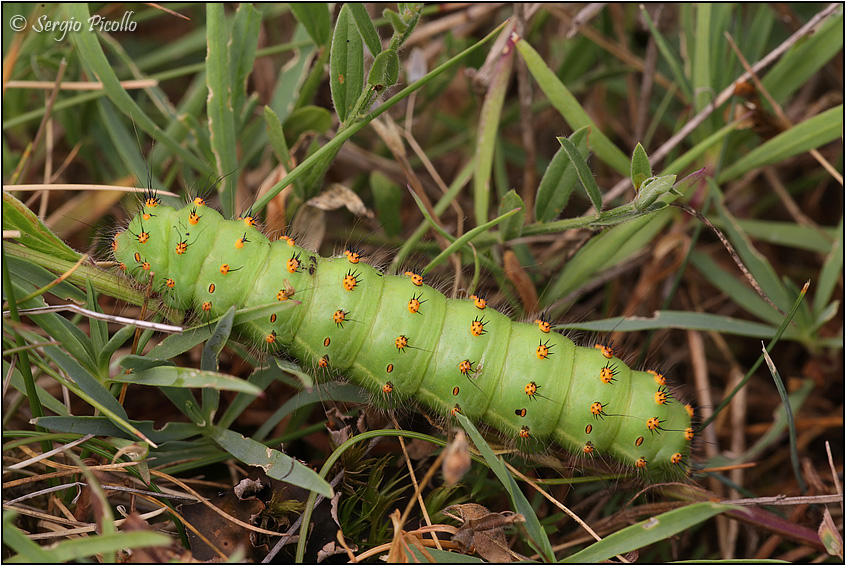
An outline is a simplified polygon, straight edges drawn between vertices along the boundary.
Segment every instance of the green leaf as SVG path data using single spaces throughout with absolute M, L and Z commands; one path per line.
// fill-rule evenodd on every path
M 665 175 L 665 176 L 650 178 L 645 181 L 633 202 L 634 208 L 638 211 L 642 211 L 646 210 L 656 202 L 658 198 L 668 193 L 677 196 L 682 194 L 674 188 L 676 179 L 676 175 Z
M 4 230 L 18 230 L 22 233 L 18 240 L 29 248 L 53 255 L 59 258 L 74 262 L 79 260 L 80 254 L 73 250 L 59 238 L 30 210 L 19 200 L 4 189 L 3 194 L 3 205 L 2 224 Z
M 544 291 L 541 297 L 541 307 L 547 306 L 581 286 L 598 273 L 615 265 L 619 262 L 628 260 L 638 250 L 647 245 L 672 217 L 665 212 L 662 212 L 633 220 L 605 231 L 589 240 L 565 265 L 556 279 Z
M 567 204 L 578 179 L 575 167 L 563 147 L 559 147 L 549 165 L 545 171 L 538 188 L 535 201 L 535 217 L 538 222 L 546 222 L 554 220 Z M 567 138 L 578 148 L 579 153 L 586 159 L 589 154 L 587 140 L 590 127 L 582 127 Z
M 7 546 L 18 554 L 11 557 L 4 557 L 4 562 L 15 563 L 50 563 L 58 561 L 52 553 L 43 547 L 37 544 L 28 537 L 19 529 L 14 525 L 14 520 L 17 515 L 16 512 L 3 509 L 3 545 Z
M 478 226 L 487 221 L 491 190 L 490 185 L 494 154 L 505 95 L 509 82 L 513 61 L 513 45 L 510 40 L 506 44 L 495 65 L 490 82 L 481 111 L 475 155 L 474 190 L 474 201 L 475 219 Z
M 237 459 L 246 464 L 262 468 L 269 477 L 289 483 L 317 493 L 328 498 L 333 497 L 333 491 L 330 485 L 314 471 L 298 461 L 285 454 L 230 430 L 213 427 L 210 436 L 216 442 L 227 452 Z
M 355 116 L 349 116 L 363 90 L 364 80 L 364 56 L 362 39 L 350 13 L 349 5 L 345 4 L 341 9 L 335 26 L 330 55 L 330 86 L 333 102 L 340 121 L 344 123 Z
M 783 103 L 790 94 L 807 84 L 809 79 L 842 50 L 843 46 L 843 14 L 842 7 L 810 34 L 805 36 L 776 62 L 768 72 L 762 81 L 765 88 L 776 101 Z
M 210 3 L 207 8 L 207 40 L 206 75 L 209 94 L 207 104 L 211 148 L 215 157 L 217 174 L 223 178 L 218 188 L 223 215 L 231 218 L 235 213 L 235 195 L 237 180 L 236 175 L 229 175 L 238 170 L 237 146 L 238 146 L 235 128 L 235 113 L 232 103 L 232 92 L 228 43 L 230 38 L 222 4 Z
M 117 553 L 124 549 L 152 547 L 162 547 L 171 545 L 173 541 L 169 535 L 152 531 L 140 530 L 136 531 L 122 531 L 63 541 L 50 550 L 51 556 L 56 562 L 65 563 L 78 561 L 83 558 L 110 553 Z
M 642 184 L 646 179 L 652 176 L 652 171 L 648 157 L 642 145 L 638 143 L 633 151 L 631 163 L 631 173 L 630 177 L 636 191 L 639 191 Z
M 691 265 L 696 268 L 705 279 L 719 289 L 729 297 L 733 303 L 739 306 L 750 314 L 764 321 L 776 326 L 783 320 L 783 316 L 764 300 L 752 289 L 744 278 L 739 278 L 736 267 L 732 272 L 725 271 L 708 255 L 697 252 L 691 252 Z M 777 298 L 771 296 L 775 303 L 779 304 Z
M 836 233 L 833 240 L 834 243 L 827 255 L 819 275 L 815 291 L 813 302 L 813 307 L 814 313 L 818 316 L 825 310 L 826 306 L 834 293 L 843 270 L 843 264 L 844 256 L 843 252 L 844 234 L 843 218 L 841 217 Z
M 751 219 L 742 220 L 738 219 L 737 224 L 745 234 L 754 240 L 759 240 L 799 250 L 805 250 L 823 254 L 827 254 L 832 250 L 832 246 L 837 245 L 840 240 L 837 236 L 838 231 L 836 227 L 824 227 L 803 225 L 795 222 Z M 719 227 L 723 224 L 719 219 L 712 219 L 713 223 Z
M 595 563 L 609 560 L 616 556 L 630 552 L 673 536 L 707 520 L 714 516 L 737 508 L 733 506 L 714 503 L 695 503 L 685 507 L 673 510 L 651 518 L 616 532 L 595 543 L 589 547 L 562 560 L 565 563 Z
M 393 10 L 389 9 L 385 9 L 382 13 L 383 17 L 388 20 L 391 24 L 393 28 L 396 35 L 400 35 L 406 32 L 408 26 L 405 23 L 400 17 L 398 13 Z
M 580 322 L 557 325 L 556 329 L 577 330 L 599 333 L 620 332 L 640 332 L 659 329 L 689 329 L 756 338 L 773 338 L 778 326 L 774 326 L 717 314 L 665 310 L 653 312 L 652 316 L 644 317 L 613 317 L 601 320 Z M 791 338 L 790 329 L 785 334 L 785 338 Z M 793 338 L 797 337 L 794 331 Z
M 386 49 L 377 56 L 372 65 L 368 78 L 368 82 L 375 90 L 380 91 L 397 83 L 399 76 L 400 61 L 396 50 L 392 49 Z
M 843 126 L 843 106 L 842 104 L 806 120 L 781 133 L 757 147 L 725 169 L 719 177 L 717 182 L 721 184 L 734 179 L 755 168 L 772 163 L 778 162 L 821 146 L 841 137 Z
M 601 160 L 605 162 L 621 175 L 628 175 L 630 171 L 630 160 L 621 150 L 614 145 L 596 125 L 569 90 L 562 83 L 537 52 L 525 41 L 520 38 L 515 45 L 523 58 L 530 72 L 552 105 L 561 115 L 574 131 L 586 126 L 591 126 L 591 149 Z
M 597 212 L 600 212 L 602 208 L 602 197 L 592 173 L 589 168 L 585 159 L 572 142 L 568 139 L 564 137 L 556 137 L 572 163 L 579 178 L 588 196 Z
M 351 15 L 371 55 L 375 58 L 382 52 L 382 44 L 378 32 L 363 3 L 348 3 Z
M 681 89 L 686 99 L 690 100 L 693 96 L 693 90 L 684 71 L 683 65 L 679 58 L 675 53 L 669 43 L 655 26 L 647 10 L 643 7 L 640 12 L 650 31 L 661 55 L 669 66 L 677 84 Z
M 264 106 L 264 116 L 267 126 L 268 140 L 275 155 L 278 161 L 285 166 L 286 170 L 290 170 L 292 164 L 289 147 L 286 141 L 283 127 L 276 113 L 268 106 Z
M 291 2 L 289 6 L 296 19 L 303 25 L 311 38 L 318 46 L 322 46 L 326 44 L 330 36 L 331 30 L 331 15 L 329 9 L 328 3 L 318 2 Z
M 214 329 L 211 336 L 206 342 L 202 350 L 201 363 L 201 369 L 207 371 L 218 371 L 218 357 L 229 339 L 232 331 L 234 318 L 236 310 L 234 304 L 226 312 L 215 325 Z
M 309 132 L 313 132 L 319 135 L 327 133 L 332 128 L 332 115 L 328 109 L 311 105 L 307 105 L 296 109 L 289 115 L 284 124 L 284 129 L 286 133 L 286 140 L 289 144 L 293 145 L 300 137 Z
M 216 390 L 223 390 L 241 392 L 253 395 L 260 395 L 262 390 L 242 379 L 220 373 L 172 366 L 161 366 L 130 374 L 119 374 L 109 379 L 114 382 L 129 383 L 148 386 L 184 388 L 212 388 Z
M 499 206 L 498 215 L 501 216 L 507 212 L 516 209 L 522 209 L 518 213 L 503 221 L 500 225 L 500 239 L 503 241 L 509 241 L 520 237 L 525 221 L 525 212 L 523 200 L 513 188 L 502 199 Z
M 242 116 L 247 98 L 247 81 L 249 76 L 253 71 L 261 24 L 261 13 L 248 3 L 240 3 L 236 12 L 228 44 L 231 97 L 231 105 L 236 116 Z
M 692 57 L 692 80 L 694 111 L 698 113 L 712 102 L 714 94 L 714 75 L 711 58 L 711 40 L 712 12 L 710 3 L 696 3 L 694 7 L 695 13 L 695 32 L 692 39 L 694 46 Z
M 50 430 L 82 435 L 91 434 L 98 436 L 123 438 L 133 440 L 137 440 L 105 417 L 99 416 L 48 416 L 36 419 L 36 424 Z M 149 439 L 158 444 L 178 440 L 182 440 L 200 435 L 205 431 L 193 423 L 175 422 L 168 422 L 160 429 L 155 429 L 153 421 L 140 421 L 130 420 L 129 423 L 146 435 Z

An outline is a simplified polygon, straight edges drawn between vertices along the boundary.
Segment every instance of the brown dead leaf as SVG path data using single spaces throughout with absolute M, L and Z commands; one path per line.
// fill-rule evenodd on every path
M 491 513 L 486 507 L 473 503 L 448 506 L 443 512 L 447 515 L 463 522 L 463 524 L 453 536 L 452 541 L 461 547 L 467 553 L 477 552 L 482 558 L 491 562 L 510 562 L 514 556 L 519 556 L 508 547 L 504 529 L 512 524 L 525 521 L 524 516 L 508 511 L 497 513 Z
M 247 551 L 247 559 L 255 559 L 249 554 L 252 544 L 247 530 L 201 504 L 182 505 L 181 514 L 213 544 L 228 557 L 240 547 Z M 219 493 L 217 498 L 211 498 L 212 503 L 227 514 L 247 523 L 265 509 L 265 503 L 255 498 L 241 500 L 235 493 L 233 488 Z M 188 528 L 187 532 L 193 556 L 197 560 L 206 561 L 219 558 L 218 554 L 195 533 Z
M 335 210 L 342 207 L 346 207 L 349 211 L 358 216 L 365 216 L 369 218 L 373 217 L 372 211 L 369 211 L 359 196 L 349 188 L 339 183 L 334 183 L 325 190 L 315 197 L 305 203 L 310 206 L 321 210 L 328 211 Z

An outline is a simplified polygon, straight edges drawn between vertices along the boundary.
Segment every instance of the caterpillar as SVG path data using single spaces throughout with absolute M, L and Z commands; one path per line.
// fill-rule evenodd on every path
M 491 426 L 522 450 L 537 450 L 554 443 L 581 457 L 610 457 L 643 475 L 662 477 L 685 470 L 693 437 L 692 407 L 675 399 L 660 371 L 633 371 L 606 346 L 582 347 L 555 331 L 543 316 L 533 323 L 517 322 L 487 306 L 484 298 L 450 299 L 426 283 L 416 270 L 389 276 L 364 262 L 359 251 L 348 249 L 342 256 L 325 258 L 299 246 L 288 236 L 271 242 L 258 228 L 251 214 L 229 221 L 199 197 L 180 210 L 164 205 L 151 193 L 143 202 L 143 208 L 112 241 L 113 253 L 122 270 L 138 282 L 151 282 L 168 306 L 181 309 L 193 308 L 209 319 L 223 314 L 230 307 L 244 308 L 297 299 L 297 306 L 242 325 L 239 331 L 272 352 L 285 352 L 307 365 L 340 373 L 386 403 L 410 399 L 443 416 L 460 413 Z

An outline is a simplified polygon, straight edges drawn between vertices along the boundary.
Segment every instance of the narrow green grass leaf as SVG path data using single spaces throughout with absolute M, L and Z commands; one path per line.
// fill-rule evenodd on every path
M 76 561 L 88 557 L 110 553 L 116 553 L 124 549 L 170 546 L 173 542 L 171 537 L 165 534 L 156 532 L 139 530 L 140 531 L 123 531 L 63 541 L 49 551 L 56 562 L 64 563 Z
M 829 228 L 803 225 L 795 222 L 749 219 L 737 219 L 737 225 L 746 235 L 756 241 L 762 241 L 799 250 L 804 250 L 827 255 L 838 242 L 838 228 L 834 227 Z M 719 219 L 711 219 L 719 227 L 723 227 Z
M 538 222 L 548 222 L 554 220 L 566 206 L 578 180 L 575 168 L 567 153 L 563 147 L 559 147 L 543 175 L 538 187 L 535 202 L 535 217 Z M 586 160 L 590 152 L 587 145 L 588 127 L 583 127 L 567 137 Z
M 276 113 L 272 110 L 270 106 L 264 106 L 264 116 L 267 127 L 268 136 L 268 140 L 275 155 L 278 161 L 284 165 L 290 171 L 292 163 L 289 148 L 285 138 L 283 127 Z
M 314 42 L 319 46 L 323 46 L 328 42 L 331 32 L 331 15 L 329 11 L 328 3 L 318 2 L 291 2 L 289 6 L 296 19 L 302 24 Z
M 784 101 L 790 95 L 808 83 L 808 79 L 816 73 L 842 50 L 844 37 L 843 30 L 843 11 L 842 6 L 836 13 L 830 17 L 811 34 L 804 37 L 777 61 L 767 73 L 762 80 L 763 85 L 774 99 L 779 102 Z
M 207 108 L 211 147 L 215 157 L 217 174 L 223 178 L 218 186 L 221 208 L 225 217 L 235 216 L 235 193 L 237 186 L 237 178 L 235 174 L 238 169 L 237 142 L 235 127 L 235 114 L 233 106 L 233 88 L 231 83 L 229 41 L 230 36 L 222 4 L 210 3 L 207 9 L 207 36 L 208 48 L 206 60 L 206 71 L 208 90 Z
M 787 392 L 782 379 L 774 363 L 766 349 L 762 345 L 762 354 L 774 381 L 775 386 L 781 399 L 785 413 L 787 424 L 790 448 L 791 461 L 796 481 L 801 493 L 805 493 L 806 489 L 806 485 L 802 476 L 800 469 L 795 420 L 793 414 Z
M 513 61 L 513 43 L 508 41 L 497 59 L 481 111 L 475 151 L 474 193 L 474 207 L 475 219 L 477 226 L 487 222 L 491 188 L 490 182 L 494 156 L 505 93 L 509 83 Z
M 129 435 L 106 417 L 98 416 L 45 416 L 38 419 L 38 425 L 50 430 L 81 435 L 92 434 L 96 436 L 108 437 L 110 436 L 132 440 L 136 440 L 134 436 Z M 171 441 L 182 440 L 201 435 L 205 430 L 192 423 L 176 422 L 167 423 L 160 429 L 156 429 L 152 421 L 143 421 L 129 420 L 130 424 L 143 433 L 154 442 L 159 444 Z
M 205 371 L 217 371 L 218 367 L 218 357 L 229 339 L 234 325 L 235 307 L 233 304 L 226 312 L 215 325 L 212 334 L 206 342 L 202 350 L 201 363 L 201 369 Z
M 109 99 L 99 99 L 96 105 L 103 124 L 110 137 L 116 151 L 129 168 L 129 172 L 137 178 L 142 186 L 148 186 L 154 188 L 162 188 L 163 184 L 156 176 L 142 154 L 135 132 L 130 133 L 129 129 L 121 118 L 118 110 Z
M 733 245 L 738 255 L 763 291 L 773 303 L 786 312 L 793 299 L 779 276 L 769 260 L 755 248 L 748 236 L 742 232 L 734 216 L 729 213 L 722 200 L 717 200 L 716 207 L 725 233 Z M 806 315 L 800 310 L 798 322 L 804 326 L 808 321 L 802 318 Z M 712 189 L 717 189 L 713 185 L 713 179 L 708 179 Z
M 119 427 L 133 435 L 133 439 L 145 439 L 138 429 L 131 425 L 124 409 L 104 386 L 99 383 L 96 378 L 83 369 L 80 365 L 63 351 L 55 346 L 47 346 L 43 348 L 58 366 L 63 369 L 74 382 L 73 384 L 65 381 L 65 385 L 81 398 L 111 420 Z
M 364 61 L 363 44 L 361 36 L 351 14 L 349 5 L 345 3 L 342 7 L 335 25 L 330 56 L 330 86 L 333 102 L 340 121 L 345 124 L 356 117 L 348 116 L 355 106 L 364 86 Z
M 692 55 L 692 79 L 694 111 L 699 112 L 711 103 L 716 93 L 717 85 L 713 84 L 714 76 L 712 71 L 711 50 L 711 18 L 712 8 L 709 3 L 696 3 L 693 8 L 695 12 L 695 32 L 692 37 L 694 48 Z
M 248 3 L 240 3 L 236 12 L 228 45 L 231 95 L 231 100 L 230 104 L 236 117 L 243 115 L 247 98 L 247 81 L 249 76 L 253 71 L 260 33 L 262 14 Z
M 705 154 L 707 150 L 723 140 L 740 125 L 740 121 L 737 120 L 724 126 L 695 145 L 683 154 L 664 167 L 663 173 L 670 173 L 679 174 Z
M 591 171 L 587 164 L 586 160 L 571 141 L 564 137 L 556 137 L 572 163 L 580 181 L 585 191 L 597 213 L 601 212 L 602 208 L 602 196 Z
M 655 214 L 651 214 L 614 227 L 592 238 L 565 264 L 559 275 L 544 291 L 541 297 L 541 306 L 545 307 L 578 288 L 600 272 L 628 259 L 641 248 L 649 243 L 672 217 L 666 210 Z
M 34 387 L 35 393 L 42 407 L 47 409 L 58 415 L 68 415 L 69 411 L 66 406 L 43 388 L 34 382 Z M 27 386 L 24 382 L 23 376 L 16 367 L 11 373 L 11 378 L 10 385 L 25 396 L 31 395 L 31 392 L 27 390 Z M 8 362 L 4 360 L 3 365 L 4 375 L 9 375 L 9 371 L 10 367 Z
M 665 61 L 669 66 L 677 84 L 681 89 L 687 100 L 693 99 L 693 90 L 683 68 L 682 62 L 675 53 L 667 40 L 655 26 L 646 8 L 642 7 L 640 12 L 650 31 L 658 49 Z
M 602 562 L 638 549 L 673 536 L 722 513 L 736 508 L 735 506 L 712 503 L 695 503 L 690 505 L 661 514 L 616 532 L 593 544 L 589 547 L 562 560 L 563 563 L 593 563 Z
M 718 183 L 722 184 L 734 179 L 755 168 L 774 163 L 819 147 L 841 137 L 843 126 L 843 106 L 842 104 L 806 120 L 781 133 L 757 147 L 725 169 L 718 178 Z
M 13 511 L 4 509 L 3 512 L 3 536 L 2 534 L 3 545 L 7 546 L 12 550 L 17 553 L 13 556 L 4 558 L 4 562 L 13 563 L 49 563 L 58 562 L 58 559 L 53 554 L 30 539 L 19 529 L 15 526 L 14 521 L 17 513 Z
M 122 419 L 127 420 L 127 415 L 124 409 L 99 380 L 62 349 L 52 346 L 45 346 L 44 350 L 49 356 L 74 382 L 98 407 L 117 415 Z
M 715 314 L 665 310 L 657 311 L 648 317 L 615 317 L 594 321 L 575 322 L 555 326 L 559 329 L 578 330 L 601 333 L 616 331 L 625 332 L 637 332 L 669 328 L 711 331 L 726 334 L 759 338 L 772 338 L 778 327 Z
M 217 390 L 223 390 L 241 392 L 253 395 L 259 395 L 263 392 L 255 386 L 242 379 L 220 373 L 172 366 L 161 366 L 130 374 L 118 374 L 109 379 L 113 382 L 126 383 L 149 386 L 183 388 L 211 388 Z
M 462 248 L 475 238 L 485 233 L 498 224 L 521 211 L 521 209 L 514 209 L 490 221 L 467 232 L 457 239 L 437 256 L 426 265 L 422 272 L 424 275 L 443 262 L 447 260 L 449 256 Z M 415 200 L 418 200 L 418 205 L 422 206 L 415 194 Z
M 834 243 L 826 257 L 816 285 L 813 303 L 813 310 L 817 317 L 822 313 L 826 306 L 833 297 L 836 288 L 843 272 L 843 261 L 844 257 L 843 252 L 844 227 L 842 216 L 833 239 Z
M 736 268 L 731 272 L 724 270 L 710 257 L 699 252 L 691 252 L 691 265 L 696 268 L 705 279 L 726 294 L 731 301 L 753 316 L 773 325 L 778 325 L 784 317 L 763 300 L 749 285 Z
M 516 42 L 517 48 L 524 60 L 530 72 L 552 105 L 561 115 L 574 131 L 586 126 L 591 126 L 589 141 L 590 148 L 598 157 L 623 176 L 628 175 L 630 170 L 630 161 L 626 155 L 610 141 L 595 124 L 573 95 L 561 82 L 536 51 L 525 41 L 521 39 Z
M 378 32 L 363 3 L 353 2 L 345 4 L 349 7 L 352 18 L 371 55 L 375 58 L 382 52 L 382 44 Z
M 711 415 L 703 422 L 698 425 L 698 430 L 702 430 L 717 418 L 722 410 L 726 408 L 733 398 L 746 384 L 752 377 L 765 358 L 762 354 L 752 366 L 744 377 L 727 396 L 726 395 Z M 769 342 L 765 348 L 765 352 L 771 351 L 786 330 L 796 314 L 804 300 L 805 294 L 807 289 L 803 289 L 799 294 L 784 318 L 781 323 L 774 336 Z M 842 337 L 839 341 L 842 349 Z
M 329 498 L 333 497 L 333 491 L 330 485 L 315 472 L 303 464 L 287 455 L 253 440 L 233 431 L 212 426 L 210 437 L 227 452 L 245 464 L 262 468 L 269 477 L 295 485 Z

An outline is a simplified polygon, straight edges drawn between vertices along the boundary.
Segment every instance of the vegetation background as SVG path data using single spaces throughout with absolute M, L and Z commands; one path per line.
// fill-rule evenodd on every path
M 632 4 L 253 5 L 3 4 L 3 64 L 4 298 L 3 369 L 4 559 L 35 561 L 208 559 L 215 556 L 259 560 L 279 550 L 267 531 L 296 532 L 303 510 L 318 526 L 291 556 L 312 562 L 326 554 L 402 557 L 432 541 L 417 528 L 427 520 L 464 536 L 486 560 L 507 559 L 506 549 L 534 559 L 600 560 L 623 554 L 630 560 L 775 558 L 801 560 L 842 560 L 842 500 L 843 451 L 843 6 L 816 3 L 640 5 Z M 108 239 L 137 209 L 136 186 L 175 192 L 172 202 L 211 189 L 225 215 L 258 211 L 268 233 L 288 230 L 326 256 L 353 242 L 385 268 L 427 264 L 445 248 L 452 253 L 431 272 L 448 295 L 476 288 L 495 306 L 519 319 L 545 309 L 568 332 L 614 340 L 628 364 L 663 368 L 705 422 L 691 479 L 677 486 L 650 486 L 615 469 L 589 466 L 552 451 L 542 461 L 511 456 L 513 467 L 541 482 L 556 504 L 518 478 L 521 497 L 501 462 L 480 456 L 457 486 L 445 486 L 438 472 L 422 493 L 426 514 L 390 515 L 414 499 L 415 483 L 438 468 L 428 440 L 442 444 L 455 433 L 434 427 L 412 410 L 400 415 L 408 450 L 392 439 L 337 448 L 348 434 L 330 406 L 364 398 L 350 387 L 302 389 L 311 378 L 290 363 L 269 361 L 215 325 L 219 346 L 199 346 L 192 333 L 158 346 L 162 335 L 145 333 L 134 346 L 131 330 L 76 314 L 19 316 L 14 308 L 73 302 L 107 313 L 141 319 L 158 310 L 154 298 L 85 258 L 65 282 L 50 283 L 77 263 L 79 249 L 105 261 Z M 714 231 L 677 207 L 648 206 L 635 190 L 650 167 L 655 176 L 701 174 L 682 187 L 682 201 L 720 228 L 776 310 L 755 293 Z M 232 487 L 270 460 L 278 466 L 268 489 L 233 493 Z M 484 504 L 487 528 L 443 516 L 446 505 Z M 342 494 L 336 515 L 302 489 L 279 483 L 280 469 L 291 483 Z M 587 156 L 588 176 L 561 149 L 558 136 L 566 136 Z M 138 385 L 156 353 L 177 363 Z M 562 509 L 562 502 L 606 540 L 598 543 Z M 191 504 L 200 492 L 225 514 Z M 477 227 L 471 247 L 449 244 Z M 517 206 L 522 212 L 495 226 L 490 222 Z M 510 509 L 524 514 L 525 524 L 499 513 Z M 736 501 L 742 509 L 713 506 L 708 501 Z M 777 337 L 766 364 L 760 349 Z M 629 526 L 659 516 L 652 529 Z M 428 549 L 437 562 L 459 559 Z M 772 496 L 799 498 L 777 506 Z M 422 208 L 442 230 L 432 231 Z M 385 412 L 360 410 L 373 419 Z

